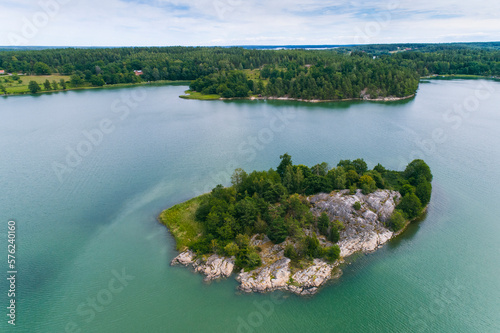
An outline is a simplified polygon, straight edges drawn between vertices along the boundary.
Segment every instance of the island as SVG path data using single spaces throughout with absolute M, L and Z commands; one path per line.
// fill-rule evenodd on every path
M 430 200 L 432 189 L 432 174 L 428 165 L 422 160 L 414 160 L 402 171 L 388 170 L 379 164 L 369 171 L 364 159 L 342 160 L 332 169 L 326 162 L 309 167 L 302 164 L 294 165 L 290 154 L 283 154 L 276 170 L 246 172 L 237 168 L 231 178 L 232 187 L 216 186 L 211 192 L 174 206 L 162 212 L 158 221 L 167 226 L 176 243 L 176 249 L 181 253 L 171 261 L 172 265 L 190 266 L 197 272 L 204 274 L 207 281 L 228 277 L 235 273 L 241 292 L 267 292 L 277 290 L 285 290 L 301 295 L 314 295 L 323 284 L 341 274 L 340 265 L 353 253 L 374 251 L 388 241 L 403 232 L 410 222 L 423 214 Z

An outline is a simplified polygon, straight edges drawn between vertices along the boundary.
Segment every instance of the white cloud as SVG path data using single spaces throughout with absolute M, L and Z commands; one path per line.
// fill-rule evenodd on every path
M 20 36 L 26 45 L 118 46 L 123 45 L 232 45 L 255 44 L 348 44 L 357 43 L 421 42 L 474 41 L 500 40 L 500 2 L 485 0 L 468 1 L 460 0 L 424 0 L 416 1 L 400 0 L 335 1 L 303 0 L 246 1 L 240 0 L 200 0 L 196 1 L 168 0 L 67 0 L 45 24 L 35 24 L 36 33 L 32 33 L 26 39 L 26 21 L 33 23 L 34 16 L 40 18 L 44 12 L 40 5 L 64 0 L 42 0 L 38 2 L 23 0 L 3 0 L 0 4 L 0 45 L 12 45 L 12 36 Z

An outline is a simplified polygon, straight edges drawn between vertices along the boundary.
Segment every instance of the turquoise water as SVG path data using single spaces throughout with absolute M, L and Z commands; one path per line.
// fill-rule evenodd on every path
M 17 221 L 17 314 L 15 331 L 7 322 L 7 281 L 1 284 L 0 304 L 3 309 L 0 331 L 41 332 L 223 332 L 500 332 L 499 200 L 500 162 L 500 83 L 480 80 L 456 80 L 422 83 L 415 99 L 390 104 L 353 102 L 320 104 L 272 101 L 194 101 L 177 98 L 187 87 L 175 86 L 81 91 L 0 99 L 0 158 L 1 258 L 7 258 L 7 220 Z M 380 161 L 386 168 L 401 169 L 413 158 L 424 158 L 434 172 L 433 195 L 426 218 L 410 227 L 405 234 L 373 254 L 359 256 L 344 268 L 344 275 L 309 299 L 281 293 L 242 295 L 236 291 L 237 283 L 233 278 L 208 285 L 187 269 L 168 266 L 176 254 L 172 237 L 155 219 L 162 210 L 205 191 L 219 183 L 228 184 L 231 170 L 239 166 L 249 171 L 276 167 L 283 152 L 291 153 L 294 163 L 312 165 L 324 161 L 334 164 L 341 159 L 364 158 L 371 168 Z M 6 259 L 2 259 L 1 270 L 7 271 Z M 125 272 L 125 281 L 116 279 Z

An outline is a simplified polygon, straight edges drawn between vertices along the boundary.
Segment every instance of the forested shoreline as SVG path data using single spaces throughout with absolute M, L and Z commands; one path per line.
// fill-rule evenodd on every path
M 203 95 L 211 95 L 224 98 L 269 97 L 285 97 L 304 100 L 373 99 L 390 96 L 399 98 L 413 95 L 417 90 L 420 77 L 431 75 L 461 75 L 500 76 L 500 51 L 483 46 L 471 47 L 475 44 L 441 46 L 437 45 L 415 49 L 407 48 L 388 51 L 380 46 L 361 46 L 348 49 L 320 50 L 259 50 L 236 47 L 227 48 L 217 47 L 144 47 L 83 49 L 77 48 L 0 51 L 0 68 L 16 77 L 5 75 L 0 76 L 0 86 L 5 94 L 24 77 L 17 74 L 36 75 L 59 75 L 65 77 L 54 84 L 37 87 L 30 82 L 34 88 L 30 92 L 48 91 L 121 84 L 135 84 L 143 82 L 170 81 L 191 81 L 190 89 Z

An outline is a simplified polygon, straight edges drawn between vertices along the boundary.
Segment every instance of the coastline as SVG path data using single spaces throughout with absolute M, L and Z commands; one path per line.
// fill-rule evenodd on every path
M 224 98 L 217 95 L 203 95 L 197 92 L 191 92 L 188 90 L 185 95 L 178 96 L 183 99 L 198 100 L 222 101 L 241 100 L 271 100 L 290 101 L 294 101 L 310 103 L 320 103 L 335 102 L 358 101 L 381 102 L 391 102 L 405 100 L 413 98 L 417 95 L 415 94 L 417 93 L 406 96 L 400 97 L 390 96 L 373 99 L 364 97 L 362 98 L 337 99 L 329 100 L 312 99 L 310 100 L 294 98 L 286 97 L 279 97 L 275 96 L 263 97 L 258 96 L 242 97 Z
M 300 263 L 299 268 L 288 258 L 284 256 L 284 247 L 290 243 L 288 239 L 284 242 L 279 244 L 272 243 L 266 235 L 254 234 L 251 239 L 251 245 L 260 248 L 263 265 L 249 271 L 241 270 L 235 271 L 235 257 L 226 257 L 213 253 L 199 256 L 178 241 L 178 236 L 187 230 L 179 230 L 180 220 L 172 221 L 166 220 L 166 213 L 170 211 L 195 211 L 196 205 L 200 201 L 200 197 L 194 198 L 163 211 L 158 218 L 159 222 L 165 225 L 176 241 L 176 248 L 180 253 L 171 261 L 171 265 L 179 265 L 190 267 L 193 271 L 205 275 L 206 282 L 229 277 L 234 273 L 239 284 L 238 290 L 247 293 L 257 292 L 261 293 L 282 290 L 287 291 L 300 295 L 313 295 L 326 283 L 341 276 L 342 272 L 340 265 L 344 263 L 347 258 L 356 253 L 372 253 L 389 241 L 403 234 L 410 224 L 425 214 L 427 205 L 416 219 L 408 220 L 400 231 L 393 232 L 384 225 L 401 199 L 398 192 L 387 190 L 378 190 L 374 193 L 363 195 L 359 189 L 355 195 L 348 195 L 348 190 L 319 194 L 307 197 L 312 205 L 311 211 L 316 214 L 323 212 L 342 218 L 346 227 L 341 233 L 339 244 L 341 251 L 340 258 L 333 262 L 328 262 L 323 259 L 314 259 L 306 263 Z M 318 238 L 322 246 L 334 245 L 324 237 L 320 235 Z M 352 203 L 359 200 L 362 204 L 361 211 L 353 211 Z M 311 230 L 303 230 L 307 233 Z
M 0 94 L 0 97 L 25 96 L 33 96 L 47 94 L 57 93 L 69 91 L 86 90 L 101 89 L 105 89 L 131 88 L 141 86 L 159 86 L 175 84 L 189 84 L 190 81 L 179 80 L 179 81 L 162 80 L 162 81 L 149 82 L 131 83 L 127 83 L 113 84 L 101 86 L 92 86 L 72 87 L 68 87 L 64 89 L 40 91 L 34 94 L 28 91 L 18 92 L 13 92 L 6 94 Z

